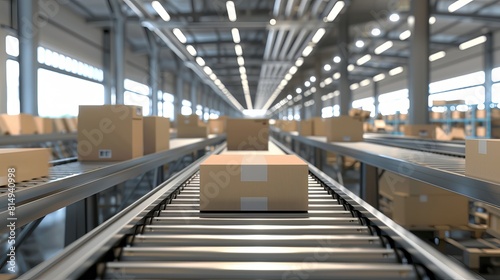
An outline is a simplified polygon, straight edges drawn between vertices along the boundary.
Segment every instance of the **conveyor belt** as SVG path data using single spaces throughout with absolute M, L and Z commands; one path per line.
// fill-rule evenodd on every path
M 70 246 L 56 258 L 37 267 L 22 277 L 27 279 L 34 278 L 54 279 L 59 278 L 148 279 L 357 279 L 427 279 L 434 277 L 449 279 L 473 279 L 477 277 L 443 256 L 411 234 L 400 227 L 312 166 L 308 181 L 309 185 L 309 213 L 199 213 L 199 160 L 177 176 L 166 182 L 126 209 Z

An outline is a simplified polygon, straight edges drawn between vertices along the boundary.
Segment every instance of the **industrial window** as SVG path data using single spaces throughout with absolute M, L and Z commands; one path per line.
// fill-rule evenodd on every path
M 297 120 L 301 120 L 300 111 L 300 110 L 302 106 L 301 105 L 297 105 L 293 107 L 294 109 L 294 119 Z
M 78 116 L 79 105 L 104 105 L 104 86 L 99 83 L 86 80 L 44 69 L 38 69 L 38 112 L 40 116 L 47 117 Z
M 201 116 L 199 117 L 204 117 L 202 116 L 203 114 L 203 106 L 201 105 L 197 105 L 196 108 L 196 115 Z
M 476 72 L 447 79 L 435 82 L 429 84 L 429 93 L 432 94 L 457 89 L 479 85 L 484 84 L 485 80 L 485 74 L 483 70 Z
M 184 115 L 191 115 L 193 113 L 192 110 L 191 106 L 191 102 L 187 100 L 182 100 L 181 114 Z
M 394 114 L 399 111 L 399 112 L 404 114 L 407 113 L 409 108 L 408 89 L 399 90 L 383 94 L 378 97 L 379 105 L 379 112 L 383 115 L 390 115 Z
M 172 122 L 175 118 L 174 113 L 174 96 L 171 94 L 167 93 L 163 93 L 163 116 L 169 118 Z
M 469 105 L 484 104 L 485 98 L 485 90 L 484 86 L 477 86 L 473 87 L 465 88 L 434 94 L 429 96 L 429 106 L 432 106 L 433 100 L 465 100 L 465 104 Z
M 340 107 L 339 105 L 335 105 L 333 106 L 329 106 L 322 108 L 322 118 L 338 117 L 340 114 Z
M 499 67 L 492 69 L 492 81 L 495 82 L 500 82 L 500 67 Z
M 20 56 L 19 55 L 19 43 L 18 38 L 15 37 L 7 34 L 5 42 L 6 44 L 6 53 L 11 56 L 16 57 Z
M 124 94 L 124 105 L 131 105 L 142 106 L 144 116 L 147 116 L 151 114 L 151 103 L 149 95 L 150 90 L 148 86 L 143 84 L 129 79 L 125 79 L 124 82 L 125 93 Z
M 8 59 L 6 62 L 6 68 L 7 90 L 7 114 L 19 114 L 20 112 L 19 84 L 19 64 L 16 60 Z
M 366 111 L 370 111 L 371 113 L 371 117 L 375 117 L 375 109 L 374 100 L 376 100 L 372 97 L 368 97 L 368 98 L 359 99 L 352 102 L 352 108 L 358 108 Z

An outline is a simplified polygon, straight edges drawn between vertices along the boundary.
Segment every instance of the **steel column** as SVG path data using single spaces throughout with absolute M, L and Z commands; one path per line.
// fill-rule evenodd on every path
M 487 41 L 485 42 L 484 57 L 484 62 L 485 82 L 484 86 L 485 88 L 485 100 L 484 105 L 485 103 L 486 121 L 486 138 L 491 138 L 492 127 L 491 120 L 491 114 L 492 92 L 492 85 L 493 87 L 492 77 L 493 61 L 494 57 L 493 53 L 494 48 L 493 35 L 490 31 L 487 35 L 486 33 Z
M 414 25 L 410 28 L 412 36 L 410 38 L 410 53 L 408 83 L 410 107 L 408 114 L 409 124 L 425 124 L 429 123 L 428 103 L 429 71 L 429 22 L 429 0 L 413 0 L 411 3 L 411 13 L 414 19 Z
M 348 70 L 347 70 L 349 62 L 349 54 L 348 47 L 349 43 L 348 20 L 347 15 L 343 15 L 340 19 L 338 29 L 339 27 L 339 37 L 340 45 L 339 43 L 341 61 L 339 64 L 339 72 L 341 75 L 339 88 L 340 92 L 339 98 L 340 100 L 339 104 L 340 108 L 340 115 L 347 115 L 349 110 L 351 106 L 351 94 L 349 78 Z
M 360 197 L 375 208 L 378 209 L 378 169 L 365 163 L 361 162 L 360 171 Z
M 37 51 L 39 37 L 38 1 L 26 0 L 18 0 L 17 11 L 18 9 L 18 28 L 19 50 L 19 88 L 20 112 L 34 115 L 38 115 L 38 91 L 37 72 L 38 68 Z
M 322 62 L 320 58 L 319 57 L 316 61 L 315 72 L 316 81 L 312 86 L 316 87 L 316 92 L 311 94 L 313 94 L 314 104 L 312 115 L 312 117 L 321 117 L 322 113 L 323 102 L 321 99 L 321 91 L 319 85 L 319 84 L 322 80 L 322 65 L 321 67 Z
M 159 47 L 157 43 L 152 34 L 151 35 L 149 44 L 151 52 L 149 56 L 149 69 L 150 87 L 152 104 L 152 108 L 151 115 L 156 117 L 158 114 L 158 99 L 159 77 L 159 60 L 158 62 L 159 56 Z
M 112 0 L 111 3 L 113 3 L 113 10 L 115 18 L 114 23 L 114 43 L 113 47 L 114 67 L 114 73 L 115 71 L 114 80 L 115 92 L 116 100 L 116 104 L 124 104 L 124 80 L 125 54 L 125 23 L 126 19 L 122 13 L 121 6 L 121 1 Z
M 103 64 L 103 75 L 104 97 L 104 104 L 112 104 L 112 94 L 113 82 L 114 78 L 112 74 L 112 69 L 111 46 L 111 34 L 109 29 L 103 29 L 103 39 L 102 37 L 103 46 L 102 48 L 103 54 L 102 60 Z
M 375 115 L 375 120 L 378 116 L 379 112 L 379 103 L 378 99 L 379 95 L 379 86 L 378 82 L 373 81 L 373 95 L 374 99 Z
M 193 112 L 191 113 L 196 114 L 197 107 L 196 109 L 196 107 L 198 102 L 197 93 L 198 87 L 198 83 L 194 78 L 191 82 L 190 87 L 190 98 L 192 110 Z
M 179 72 L 176 79 L 176 91 L 174 101 L 174 118 L 177 119 L 177 115 L 181 114 L 182 102 L 184 95 L 183 91 L 184 89 L 184 81 L 180 72 Z

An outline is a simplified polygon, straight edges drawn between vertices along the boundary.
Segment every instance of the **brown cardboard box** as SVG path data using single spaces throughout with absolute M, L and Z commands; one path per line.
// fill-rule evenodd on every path
M 486 137 L 486 127 L 484 127 L 480 126 L 482 127 L 476 127 L 476 137 Z
M 52 119 L 49 118 L 35 117 L 35 123 L 37 127 L 37 130 L 39 134 L 49 134 L 53 133 L 53 124 Z
M 306 163 L 295 155 L 261 155 L 249 154 L 247 155 L 212 155 L 200 165 L 200 211 L 308 211 L 308 168 Z
M 208 127 L 206 126 L 190 125 L 179 125 L 177 129 L 177 138 L 207 138 L 208 136 Z
M 328 119 L 327 126 L 327 142 L 352 142 L 363 141 L 363 124 L 361 121 L 348 116 L 341 116 L 337 117 Z
M 143 133 L 144 153 L 145 155 L 162 151 L 169 149 L 170 139 L 170 121 L 168 118 L 153 116 L 148 116 L 143 118 L 143 127 L 144 135 Z
M 483 110 L 476 110 L 476 118 L 478 119 L 482 119 L 486 118 L 486 112 L 483 108 Z
M 402 121 L 406 121 L 408 116 L 407 114 L 400 114 L 399 116 L 399 120 Z
M 444 115 L 444 113 L 442 112 L 430 112 L 430 119 L 437 119 L 435 120 L 443 119 Z
M 452 136 L 451 134 L 447 134 L 441 127 L 437 126 L 436 129 L 436 140 L 444 141 L 448 141 L 452 140 Z
M 287 121 L 283 121 L 281 128 L 282 131 L 288 132 L 297 131 L 297 121 L 293 120 L 285 120 Z
M 209 133 L 210 134 L 221 134 L 225 133 L 226 129 L 226 120 L 224 119 L 211 119 L 208 121 Z
M 316 136 L 326 136 L 327 133 L 326 128 L 326 123 L 328 119 L 319 117 L 314 117 L 313 119 L 312 117 L 313 125 L 313 135 Z
M 451 133 L 451 138 L 454 140 L 465 140 L 466 136 L 464 128 L 460 127 L 452 127 Z
M 8 128 L 3 118 L 0 115 L 0 135 L 3 135 L 8 133 Z
M 200 121 L 199 116 L 194 114 L 192 115 L 185 116 L 185 115 L 178 114 L 177 117 L 177 127 L 184 126 L 198 126 L 200 125 Z
M 298 129 L 299 135 L 304 136 L 312 136 L 313 134 L 313 120 L 302 120 L 304 121 L 300 121 L 298 125 Z
M 484 208 L 485 208 L 488 214 L 488 227 L 487 232 L 492 235 L 498 238 L 500 238 L 500 208 L 493 207 L 489 205 L 484 204 Z
M 53 126 L 56 133 L 66 133 L 68 132 L 66 127 L 65 122 L 63 118 L 54 118 L 53 121 Z
M 227 122 L 226 132 L 227 138 L 227 150 L 268 150 L 269 132 L 269 119 L 228 119 Z
M 500 163 L 500 139 L 466 139 L 466 146 L 465 175 L 493 182 L 500 183 L 500 174 L 498 171 L 498 167 Z
M 384 120 L 374 120 L 374 130 L 377 131 L 381 130 L 385 130 L 386 126 L 386 124 Z
M 33 179 L 48 176 L 49 172 L 50 149 L 42 148 L 2 148 L 0 151 L 0 186 L 4 186 L 9 184 L 8 179 L 9 172 L 8 171 L 9 168 L 14 168 L 15 182 L 19 182 Z
M 492 128 L 491 134 L 491 138 L 496 139 L 500 139 L 500 128 Z
M 387 193 L 395 195 L 411 196 L 424 194 L 429 195 L 451 195 L 451 192 L 441 188 L 419 181 L 397 174 L 389 171 L 385 171 L 379 180 L 379 190 L 385 190 Z
M 434 100 L 433 102 L 433 106 L 439 106 L 454 105 L 458 105 L 465 104 L 465 100 L 447 100 L 449 101 L 443 100 Z
M 80 161 L 116 161 L 127 160 L 138 157 L 143 156 L 144 145 L 143 144 L 143 124 L 142 107 L 138 106 L 118 105 L 104 105 L 102 106 L 80 106 L 78 120 L 78 156 Z
M 395 119 L 395 115 L 386 115 L 385 117 L 386 121 L 394 121 Z
M 66 131 L 70 133 L 74 133 L 78 131 L 77 126 L 76 118 L 65 118 L 63 119 L 66 129 Z
M 436 139 L 436 125 L 432 124 L 428 124 L 430 125 L 405 125 L 404 130 L 404 135 L 406 136 L 410 136 L 423 138 L 430 139 Z
M 452 110 L 451 115 L 452 119 L 461 119 L 465 118 L 465 112 L 459 111 L 455 111 L 457 110 L 453 111 Z
M 412 228 L 447 225 L 450 226 L 463 226 L 468 224 L 469 202 L 467 197 L 455 194 L 447 195 L 429 195 L 424 194 L 420 195 L 405 196 L 401 195 L 394 195 L 392 202 L 392 219 L 397 223 L 405 227 Z
M 5 126 L 6 126 L 7 130 L 6 134 L 14 135 L 37 134 L 37 129 L 33 115 L 27 114 L 22 113 L 17 115 L 8 115 L 6 114 L 0 115 L 1 118 L 3 118 Z

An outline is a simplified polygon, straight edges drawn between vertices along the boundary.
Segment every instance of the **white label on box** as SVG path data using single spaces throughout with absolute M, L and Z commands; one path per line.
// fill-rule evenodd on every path
M 184 122 L 184 124 L 189 124 L 190 121 L 187 119 L 185 119 Z
M 343 138 L 343 142 L 344 141 L 348 142 L 351 141 L 351 137 L 349 136 L 344 136 Z
M 112 158 L 112 150 L 106 149 L 103 149 L 99 150 L 99 158 Z
M 267 169 L 267 165 L 242 165 L 241 168 L 241 174 L 240 178 L 241 182 L 267 182 L 267 178 L 268 174 Z
M 428 196 L 426 195 L 420 195 L 419 198 L 420 202 L 424 203 L 428 201 Z
M 240 200 L 240 207 L 241 211 L 267 211 L 268 209 L 268 198 L 266 197 L 241 197 Z
M 424 137 L 428 136 L 428 131 L 424 130 L 420 130 L 419 132 L 419 136 Z
M 478 153 L 481 154 L 487 154 L 487 141 L 485 140 L 478 140 Z

